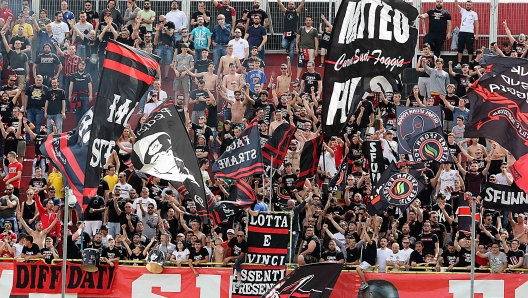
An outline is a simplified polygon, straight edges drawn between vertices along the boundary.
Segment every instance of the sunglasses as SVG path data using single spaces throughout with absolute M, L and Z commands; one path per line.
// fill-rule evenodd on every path
M 287 68 L 282 68 L 282 67 L 279 69 L 283 70 L 287 70 Z
M 244 235 L 237 235 L 237 237 L 244 237 Z

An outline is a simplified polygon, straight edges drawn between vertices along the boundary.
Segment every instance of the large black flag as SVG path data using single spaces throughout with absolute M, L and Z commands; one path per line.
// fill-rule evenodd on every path
M 383 173 L 375 188 L 375 192 L 376 196 L 371 200 L 371 204 L 375 207 L 376 211 L 380 212 L 385 210 L 389 206 L 396 206 L 402 210 L 406 209 L 409 204 L 414 201 L 416 197 L 420 194 L 424 187 L 423 183 L 419 181 L 420 171 L 415 169 L 411 166 L 405 165 L 403 169 L 393 162 L 389 166 Z
M 108 157 L 115 146 L 115 142 L 121 135 L 142 96 L 154 81 L 160 58 L 154 55 L 111 40 L 106 47 L 106 53 L 101 74 L 99 89 L 94 110 L 94 115 L 89 142 L 84 183 L 84 196 L 95 196 L 100 180 L 101 167 L 106 163 Z
M 528 193 L 528 92 L 528 59 L 514 59 L 507 57 L 494 57 L 486 60 L 488 64 L 483 76 L 471 86 L 468 96 L 471 108 L 469 120 L 464 133 L 464 137 L 482 137 L 489 138 L 497 142 L 511 153 L 517 160 L 511 170 L 517 185 Z
M 153 111 L 137 134 L 137 138 L 131 156 L 132 162 L 135 168 L 140 172 L 148 174 L 171 182 L 176 188 L 181 195 L 191 197 L 195 201 L 198 213 L 204 220 L 208 216 L 207 203 L 208 195 L 204 186 L 203 181 L 196 157 L 185 127 L 174 105 L 169 102 L 164 102 Z
M 50 159 L 54 166 L 62 172 L 66 185 L 69 185 L 74 195 L 77 199 L 80 205 L 84 205 L 82 200 L 83 196 L 86 164 L 86 160 L 88 155 L 88 144 L 93 116 L 93 108 L 90 108 L 82 118 L 75 130 L 65 133 L 54 135 L 49 135 L 46 141 L 41 145 L 40 150 L 44 156 Z
M 426 107 L 397 107 L 396 108 L 396 125 L 398 128 L 397 132 L 398 136 L 398 154 L 412 154 L 412 145 L 409 141 L 414 137 L 432 129 L 442 126 L 442 109 L 440 106 Z
M 321 154 L 322 144 L 324 136 L 322 134 L 317 137 L 305 143 L 302 150 L 300 160 L 300 172 L 298 176 L 297 184 L 296 186 L 298 190 L 302 190 L 305 183 L 305 180 L 314 176 L 318 166 L 319 160 Z
M 452 162 L 453 160 L 447 141 L 446 141 L 441 127 L 436 127 L 432 129 L 419 134 L 411 138 L 408 143 L 410 147 L 413 160 L 419 162 L 433 160 L 441 163 L 446 162 Z
M 260 140 L 258 124 L 257 120 L 253 120 L 237 138 L 232 143 L 213 165 L 212 170 L 219 178 L 223 178 L 240 179 L 251 176 L 261 174 L 264 172 L 262 159 L 262 150 L 260 144 Z
M 338 190 L 344 191 L 346 186 L 346 180 L 348 169 L 348 156 L 343 159 L 343 160 L 336 173 L 332 178 L 329 183 L 328 186 L 330 191 L 340 191 Z
M 492 183 L 487 183 L 486 188 L 482 191 L 481 195 L 484 208 L 488 209 L 501 210 L 515 212 L 528 212 L 528 194 L 522 190 L 516 187 L 509 186 Z
M 307 265 L 300 266 L 289 274 L 266 293 L 260 297 L 262 298 L 291 297 L 325 298 L 330 297 L 334 286 L 343 268 L 343 263 L 316 263 Z
M 288 150 L 289 145 L 296 131 L 296 127 L 291 125 L 287 123 L 283 123 L 277 127 L 262 149 L 263 161 L 265 166 L 271 166 L 271 162 L 273 159 L 273 168 L 278 169 L 283 163 Z
M 351 111 L 355 111 L 358 102 L 367 91 L 376 89 L 377 84 L 381 83 L 386 92 L 392 91 L 397 84 L 396 78 L 403 69 L 409 66 L 414 53 L 417 40 L 418 32 L 413 23 L 418 15 L 416 8 L 401 0 L 382 0 L 378 1 L 358 0 L 343 0 L 335 20 L 329 50 L 327 56 L 323 86 L 323 114 L 322 118 L 325 133 L 335 135 L 339 134 Z

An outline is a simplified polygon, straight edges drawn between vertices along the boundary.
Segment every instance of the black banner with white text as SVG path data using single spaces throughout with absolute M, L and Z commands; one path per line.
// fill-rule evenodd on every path
M 370 176 L 372 185 L 376 185 L 385 169 L 385 165 L 381 143 L 380 141 L 363 141 L 363 152 L 368 161 L 369 169 Z
M 288 245 L 290 241 L 291 227 L 291 217 L 289 213 L 260 213 L 256 216 L 250 216 L 247 229 L 248 233 L 248 255 L 247 262 L 254 264 L 262 264 L 274 266 L 280 266 L 284 265 L 288 262 L 287 258 L 288 254 Z
M 242 265 L 241 280 L 241 285 L 239 288 L 235 287 L 236 280 L 233 280 L 231 290 L 232 298 L 256 297 L 260 297 L 273 287 L 278 282 L 284 278 L 286 274 L 285 266 L 272 266 L 250 265 Z M 236 270 L 233 273 L 233 277 L 237 276 Z
M 528 212 L 528 194 L 524 191 L 519 188 L 510 186 L 500 185 L 492 183 L 487 183 L 485 188 L 481 194 L 483 204 L 484 208 L 491 209 L 506 211 L 519 212 Z

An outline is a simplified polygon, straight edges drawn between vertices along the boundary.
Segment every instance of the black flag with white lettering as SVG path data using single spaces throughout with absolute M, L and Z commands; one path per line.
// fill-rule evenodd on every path
M 289 145 L 296 131 L 296 127 L 291 125 L 287 123 L 283 123 L 277 127 L 262 149 L 263 161 L 265 166 L 271 166 L 271 162 L 273 159 L 273 168 L 278 169 L 283 163 L 288 150 Z
M 326 298 L 330 296 L 342 270 L 344 265 L 343 263 L 336 263 L 330 262 L 328 263 L 317 263 L 300 266 L 289 274 L 266 293 L 260 297 L 262 298 L 291 297 Z M 380 297 L 385 297 L 382 293 Z
M 492 183 L 487 183 L 485 188 L 480 195 L 482 199 L 483 205 L 484 208 L 504 211 L 519 212 L 528 212 L 528 194 L 519 188 L 517 187 L 503 185 Z
M 339 167 L 337 173 L 333 176 L 328 185 L 329 189 L 329 191 L 344 191 L 346 186 L 346 180 L 348 169 L 348 156 L 346 156 Z
M 322 133 L 321 135 L 305 143 L 302 150 L 300 160 L 300 170 L 296 186 L 299 191 L 302 190 L 305 183 L 305 180 L 314 176 L 317 169 L 322 149 L 322 144 L 324 136 Z
M 290 213 L 282 213 L 270 212 L 268 213 L 260 213 L 256 216 L 250 215 L 247 226 L 248 238 L 247 236 L 248 252 L 248 262 L 254 264 L 262 264 L 275 266 L 284 265 L 288 262 L 287 258 L 288 252 L 288 245 L 290 241 L 291 217 Z
M 159 64 L 159 57 L 123 44 L 110 40 L 106 48 L 106 54 L 101 73 L 100 84 L 94 110 L 94 116 L 91 131 L 86 166 L 84 196 L 95 196 L 100 180 L 101 169 L 115 146 L 115 142 L 121 135 L 142 96 L 154 81 Z
M 401 0 L 382 0 L 378 1 L 358 0 L 343 0 L 335 19 L 326 62 L 325 73 L 323 85 L 323 108 L 322 121 L 324 126 L 323 131 L 328 134 L 335 135 L 339 134 L 351 111 L 355 111 L 358 103 L 364 92 L 375 89 L 377 82 L 371 85 L 370 80 L 378 76 L 384 77 L 380 81 L 386 92 L 391 91 L 388 86 L 394 86 L 397 76 L 406 68 L 410 66 L 415 50 L 418 32 L 413 23 L 419 14 L 416 8 Z
M 211 195 L 209 190 L 205 188 L 197 160 L 196 156 L 182 120 L 177 111 L 173 103 L 166 101 L 156 108 L 146 120 L 143 126 L 138 130 L 131 157 L 133 165 L 138 171 L 147 174 L 169 181 L 178 191 L 180 195 L 192 198 L 195 202 L 198 214 L 202 219 L 203 222 L 207 223 L 207 199 Z
M 220 178 L 240 179 L 264 173 L 264 166 L 262 160 L 262 148 L 261 150 L 258 122 L 255 118 L 243 131 L 217 160 L 213 165 L 212 171 Z
M 382 150 L 381 141 L 364 141 L 363 146 L 363 152 L 368 162 L 369 171 L 372 185 L 376 185 L 380 179 L 382 174 L 385 170 L 385 164 Z

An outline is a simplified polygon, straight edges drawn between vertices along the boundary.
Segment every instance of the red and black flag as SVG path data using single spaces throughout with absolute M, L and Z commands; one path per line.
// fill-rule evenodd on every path
M 414 201 L 423 189 L 424 187 L 423 183 L 419 181 L 420 171 L 409 167 L 399 168 L 393 161 L 383 173 L 374 190 L 375 196 L 370 202 L 375 209 L 376 213 L 383 212 L 387 207 L 392 206 L 398 207 L 402 210 L 406 209 L 410 203 Z M 372 216 L 373 214 L 374 208 L 369 209 Z
M 466 233 L 471 233 L 472 204 L 476 202 L 473 197 L 471 193 L 467 192 L 459 196 L 458 201 L 458 231 Z M 477 204 L 476 209 L 475 221 L 478 223 L 480 222 L 480 204 Z
M 317 137 L 305 143 L 302 150 L 300 160 L 300 172 L 298 176 L 297 184 L 296 186 L 298 190 L 302 190 L 306 179 L 313 177 L 316 173 L 322 149 L 322 144 L 324 137 L 322 134 Z
M 106 47 L 106 53 L 101 73 L 100 84 L 94 110 L 94 115 L 89 144 L 84 182 L 84 196 L 95 196 L 99 183 L 102 166 L 106 163 L 107 158 L 115 146 L 115 142 L 121 135 L 142 96 L 154 81 L 159 64 L 160 57 L 111 40 Z
M 331 294 L 344 265 L 343 263 L 316 263 L 312 264 L 300 266 L 289 274 L 268 291 L 260 298 L 291 297 L 327 298 L 331 296 Z
M 285 265 L 289 262 L 287 258 L 288 252 L 288 245 L 290 241 L 291 217 L 290 213 L 260 213 L 256 216 L 250 216 L 247 226 L 248 238 L 247 236 L 248 252 L 248 262 L 254 264 L 277 265 Z
M 512 59 L 508 57 L 493 57 L 487 60 L 488 65 L 483 76 L 473 84 L 467 95 L 471 106 L 469 120 L 464 133 L 464 137 L 483 137 L 492 139 L 509 151 L 517 160 L 511 169 L 512 174 L 518 187 L 528 192 L 528 104 L 527 100 L 528 76 L 527 72 L 528 66 L 528 59 Z
M 256 202 L 256 196 L 253 189 L 251 187 L 244 179 L 239 179 L 235 185 L 231 187 L 230 194 L 227 201 L 233 202 L 234 205 L 238 207 L 248 207 L 252 205 Z
M 277 127 L 262 149 L 263 162 L 265 166 L 271 166 L 273 161 L 273 168 L 278 169 L 283 163 L 288 150 L 289 145 L 296 131 L 296 127 L 288 124 L 289 123 L 283 123 Z
M 365 92 L 377 91 L 379 83 L 385 93 L 397 91 L 397 77 L 403 70 L 409 66 L 414 55 L 419 30 L 413 25 L 418 15 L 417 9 L 402 0 L 382 0 L 374 2 L 366 0 L 343 0 L 336 16 L 330 41 L 330 45 L 326 60 L 325 73 L 323 84 L 323 111 L 322 116 L 323 132 L 329 135 L 339 135 L 350 114 L 356 111 L 359 101 L 365 97 Z
M 239 180 L 240 179 L 264 173 L 264 165 L 262 161 L 262 148 L 261 150 L 258 122 L 255 118 L 245 129 L 216 161 L 213 165 L 212 170 L 219 178 L 227 178 Z
M 338 190 L 344 191 L 346 186 L 346 180 L 348 168 L 348 156 L 343 159 L 343 160 L 341 164 L 338 169 L 337 173 L 334 176 L 330 181 L 328 185 L 329 189 L 329 191 L 340 191 Z
M 453 162 L 452 156 L 443 132 L 441 127 L 436 127 L 432 129 L 421 133 L 411 138 L 408 144 L 411 149 L 412 159 L 417 162 L 422 162 L 432 160 L 442 163 L 447 162 Z
M 196 156 L 186 130 L 185 126 L 174 105 L 175 104 L 166 101 L 156 108 L 147 119 L 145 123 L 137 133 L 136 141 L 134 144 L 131 159 L 135 169 L 140 172 L 168 181 L 178 190 L 179 194 L 185 197 L 193 199 L 197 208 L 198 215 L 207 223 L 208 206 L 207 205 L 210 191 L 206 190 Z
M 83 205 L 83 199 L 85 172 L 88 153 L 88 144 L 90 132 L 92 124 L 93 114 L 93 108 L 88 110 L 86 114 L 81 119 L 76 129 L 70 132 L 54 135 L 49 135 L 45 142 L 41 145 L 40 150 L 44 156 L 50 159 L 54 166 L 62 172 L 64 179 L 65 185 L 70 186 L 74 195 L 81 206 L 87 205 L 90 198 L 86 198 Z

